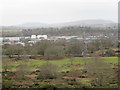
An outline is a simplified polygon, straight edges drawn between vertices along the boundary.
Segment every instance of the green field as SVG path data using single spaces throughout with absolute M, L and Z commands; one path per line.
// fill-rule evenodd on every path
M 8 84 L 12 85 L 11 87 L 27 88 L 31 88 L 31 86 L 34 88 L 42 88 L 50 86 L 50 87 L 65 88 L 65 87 L 72 88 L 80 88 L 87 87 L 92 88 L 100 87 L 98 86 L 94 86 L 92 83 L 99 85 L 99 82 L 93 82 L 94 80 L 96 81 L 100 81 L 100 83 L 103 83 L 104 79 L 105 80 L 110 83 L 107 85 L 102 85 L 105 87 L 115 87 L 115 89 L 118 85 L 117 84 L 116 77 L 110 68 L 111 67 L 115 69 L 117 68 L 118 62 L 118 57 L 102 57 L 100 58 L 96 57 L 96 58 L 92 57 L 74 57 L 70 58 L 65 58 L 58 60 L 40 60 L 36 59 L 20 60 L 15 60 L 15 58 L 7 58 L 2 60 L 8 60 L 3 66 L 3 71 L 5 70 L 9 70 L 9 72 L 5 71 L 3 74 L 4 85 L 7 87 Z M 100 78 L 96 78 L 95 74 L 95 75 L 90 76 L 87 70 L 88 68 L 85 67 L 87 65 L 90 64 L 89 68 L 92 67 L 94 68 L 92 65 L 98 65 L 99 65 L 100 66 L 98 68 L 96 67 L 98 72 L 97 73 L 99 74 Z M 46 77 L 46 68 L 45 69 L 45 71 L 41 71 L 44 70 L 44 66 L 45 67 L 47 67 L 51 70 L 47 72 L 50 73 L 53 68 L 53 72 L 54 70 L 54 68 L 58 68 L 57 70 L 57 74 L 55 78 L 50 78 L 49 76 L 44 78 L 44 77 L 41 76 L 45 75 Z M 97 64 L 100 62 L 93 64 L 87 63 L 89 64 L 86 64 L 87 62 L 96 60 L 98 58 L 98 60 L 102 60 L 108 63 L 110 63 L 109 66 L 110 65 L 106 71 L 103 71 L 107 68 L 104 66 L 109 65 L 103 63 Z M 53 64 L 54 67 L 50 67 L 49 65 L 46 66 L 48 63 L 46 63 L 48 61 Z M 102 69 L 104 70 L 102 70 L 102 74 L 100 74 Z M 109 69 L 111 72 L 113 73 L 109 73 Z M 51 75 L 52 77 L 52 73 L 47 75 Z M 102 79 L 101 81 L 101 77 L 105 77 Z M 111 80 L 113 80 L 112 83 L 111 85 Z M 18 67 L 19 65 L 23 65 L 19 67 Z M 96 69 L 95 70 L 95 71 L 93 70 L 95 72 L 96 72 Z M 116 78 L 111 78 L 113 77 L 115 77 Z M 38 77 L 33 77 L 36 76 Z M 44 64 L 45 62 L 46 64 Z M 16 71 L 17 69 L 17 73 Z M 40 71 L 38 71 L 39 69 Z M 109 76 L 110 78 L 108 78 Z M 13 83 L 11 84 L 9 83 Z M 42 65 L 42 68 L 41 67 Z M 56 67 L 57 66 L 59 67 Z M 6 68 L 8 69 L 5 69 Z
M 51 63 L 56 65 L 60 67 L 60 72 L 63 71 L 69 71 L 71 69 L 83 69 L 84 68 L 84 64 L 88 61 L 92 60 L 94 58 L 92 57 L 75 57 L 71 59 L 73 60 L 72 61 L 68 58 L 66 58 L 58 60 L 49 60 L 50 63 L 51 61 Z M 32 71 L 37 70 L 39 70 L 39 67 L 46 62 L 48 61 L 44 60 L 30 59 L 25 61 L 21 60 L 15 61 L 12 59 L 10 59 L 8 63 L 8 68 L 9 66 L 8 70 L 16 70 L 17 66 L 23 63 L 25 63 L 30 67 L 28 68 Z M 105 62 L 113 64 L 114 67 L 114 64 L 118 64 L 118 57 L 101 57 L 101 60 L 104 60 Z

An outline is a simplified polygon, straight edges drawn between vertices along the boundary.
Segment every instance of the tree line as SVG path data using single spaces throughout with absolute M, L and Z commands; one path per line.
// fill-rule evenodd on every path
M 82 37 L 83 33 L 84 32 L 89 35 L 91 34 L 100 33 L 105 35 L 109 35 L 111 33 L 115 33 L 113 34 L 117 33 L 117 28 L 113 28 L 105 27 L 107 28 L 97 27 L 91 27 L 83 26 L 85 27 L 77 26 L 69 26 L 69 27 L 55 28 L 43 28 L 29 29 L 25 29 L 22 31 L 24 36 L 29 36 L 33 34 L 37 35 L 38 33 L 41 34 L 45 34 L 51 36 L 67 35 L 79 35 L 77 36 L 81 35 Z
M 112 27 L 93 27 L 83 26 L 85 27 L 81 26 L 68 26 L 69 27 L 54 28 L 56 27 L 52 28 L 54 27 L 46 28 L 39 28 L 29 29 L 17 30 L 17 33 L 15 30 L 11 30 L 5 31 L 3 29 L 2 35 L 3 37 L 7 36 L 5 37 L 10 36 L 29 36 L 35 34 L 35 35 L 40 34 L 42 35 L 43 34 L 50 36 L 54 36 L 67 35 L 73 35 L 82 36 L 84 31 L 87 35 L 96 34 L 100 33 L 98 34 L 110 35 L 112 33 L 116 35 L 117 35 L 118 31 L 118 30 L 115 26 L 114 28 Z
M 29 45 L 26 41 L 26 45 L 25 46 L 17 45 L 9 45 L 7 44 L 3 45 L 3 55 L 7 55 L 9 56 L 16 55 L 20 56 L 18 55 L 32 55 L 36 56 L 38 55 L 50 57 L 53 56 L 63 57 L 66 56 L 82 56 L 82 54 L 83 52 L 91 54 L 97 53 L 95 52 L 99 51 L 103 54 L 108 54 L 106 55 L 110 56 L 115 54 L 115 51 L 111 49 L 113 48 L 117 48 L 118 47 L 117 43 L 113 41 L 110 39 L 98 39 L 100 40 L 95 40 L 87 43 L 87 52 L 84 51 L 84 49 L 85 45 L 83 40 L 77 40 L 69 41 L 69 42 L 65 40 L 62 40 L 54 42 L 55 41 L 42 40 L 32 45 L 33 46 Z

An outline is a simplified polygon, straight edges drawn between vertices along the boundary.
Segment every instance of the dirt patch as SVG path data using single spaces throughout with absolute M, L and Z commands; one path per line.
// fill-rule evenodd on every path
M 23 75 L 26 77 L 30 77 L 31 78 L 39 76 L 37 75 Z

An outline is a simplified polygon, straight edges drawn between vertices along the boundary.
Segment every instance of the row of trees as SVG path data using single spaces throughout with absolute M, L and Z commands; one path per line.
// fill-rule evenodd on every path
M 45 34 L 51 36 L 67 35 L 79 35 L 77 36 L 81 35 L 82 37 L 83 33 L 84 32 L 89 35 L 92 34 L 97 34 L 95 33 L 99 34 L 97 33 L 101 34 L 99 33 L 106 35 L 110 35 L 112 33 L 117 34 L 117 28 L 113 28 L 105 27 L 107 28 L 99 27 L 93 27 L 83 26 L 85 27 L 77 26 L 69 26 L 69 27 L 55 28 L 42 28 L 30 29 L 26 29 L 22 31 L 22 32 L 24 36 L 29 36 L 33 34 L 37 35 L 38 33 L 41 34 Z
M 50 56 L 81 56 L 83 51 L 84 51 L 84 46 L 85 46 L 83 41 L 77 40 L 72 41 L 68 42 L 66 40 L 56 41 L 56 42 L 44 40 L 39 42 L 38 42 L 32 46 L 30 46 L 30 45 L 26 43 L 26 46 L 16 45 L 4 45 L 3 48 L 3 54 L 6 55 L 10 56 L 15 55 L 35 55 Z M 109 39 L 103 39 L 99 40 L 95 40 L 91 42 L 88 42 L 87 45 L 87 52 L 85 52 L 91 54 L 96 52 L 97 51 L 102 51 L 102 50 L 106 52 L 106 54 L 112 55 L 113 53 L 114 55 L 114 51 L 110 48 L 114 48 L 117 47 L 117 44 L 113 43 L 114 42 Z
M 83 27 L 79 26 L 67 26 L 69 27 L 54 28 L 50 27 L 52 28 L 40 28 L 30 29 L 16 30 L 17 29 L 13 30 L 4 30 L 2 31 L 2 35 L 3 37 L 14 36 L 29 36 L 35 34 L 35 35 L 40 34 L 45 34 L 50 36 L 54 36 L 55 34 L 55 36 L 64 35 L 76 35 L 80 36 L 81 35 L 82 37 L 83 33 L 84 32 L 89 35 L 94 34 L 101 34 L 108 35 L 112 34 L 117 35 L 118 31 L 117 32 L 117 27 L 98 27 L 90 26 L 92 27 L 88 26 L 83 26 L 85 27 L 81 26 Z

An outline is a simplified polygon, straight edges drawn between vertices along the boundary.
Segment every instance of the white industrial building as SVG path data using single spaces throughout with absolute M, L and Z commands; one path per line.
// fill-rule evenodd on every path
M 37 39 L 47 39 L 47 35 L 37 35 Z
M 36 39 L 36 35 L 31 35 L 31 39 Z
M 47 35 L 31 35 L 31 39 L 47 39 Z

